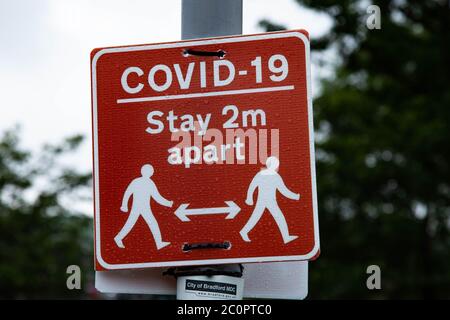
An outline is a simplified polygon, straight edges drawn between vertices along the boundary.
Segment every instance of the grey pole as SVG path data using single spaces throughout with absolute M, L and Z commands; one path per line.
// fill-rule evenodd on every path
M 188 39 L 235 35 L 242 34 L 242 15 L 243 9 L 242 0 L 182 0 L 182 39 Z
M 242 34 L 242 18 L 243 7 L 242 0 L 182 0 L 182 40 L 212 37 L 235 35 Z M 243 293 L 244 279 L 238 275 L 242 275 L 242 270 L 240 265 L 234 264 L 225 265 L 179 268 L 175 272 L 177 279 L 177 299 L 181 300 L 188 299 L 192 299 L 213 300 L 217 298 L 214 293 L 208 294 L 203 290 L 196 291 L 192 286 L 205 284 L 214 289 L 214 284 L 221 288 L 225 285 L 232 290 L 236 290 L 235 295 L 229 293 L 230 299 L 242 299 Z

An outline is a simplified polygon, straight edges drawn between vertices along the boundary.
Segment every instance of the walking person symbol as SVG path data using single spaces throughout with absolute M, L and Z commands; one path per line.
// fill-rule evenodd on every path
M 253 194 L 258 187 L 258 194 L 255 208 L 249 220 L 240 232 L 242 239 L 247 242 L 251 241 L 248 236 L 248 234 L 255 226 L 259 221 L 266 208 L 273 217 L 281 233 L 284 243 L 286 244 L 298 238 L 298 236 L 290 235 L 288 230 L 288 226 L 285 218 L 277 203 L 276 194 L 278 190 L 283 196 L 293 200 L 300 200 L 300 195 L 291 191 L 286 187 L 282 178 L 277 172 L 279 165 L 279 159 L 271 155 L 266 162 L 266 168 L 255 175 L 248 189 L 246 203 L 248 205 L 253 205 Z
M 144 164 L 141 169 L 141 177 L 135 178 L 128 186 L 124 194 L 120 210 L 123 212 L 128 212 L 128 203 L 131 196 L 133 196 L 133 200 L 131 210 L 128 218 L 123 227 L 114 239 L 119 248 L 125 248 L 123 240 L 128 234 L 134 226 L 140 216 L 144 219 L 150 229 L 156 244 L 157 249 L 159 250 L 169 245 L 171 243 L 162 241 L 161 233 L 158 223 L 151 210 L 150 201 L 152 198 L 158 203 L 167 207 L 172 207 L 173 202 L 166 199 L 160 194 L 155 184 L 151 179 L 154 172 L 153 166 L 149 164 Z

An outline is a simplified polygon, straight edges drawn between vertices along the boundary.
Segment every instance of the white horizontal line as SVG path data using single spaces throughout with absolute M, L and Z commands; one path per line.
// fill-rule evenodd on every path
M 234 90 L 220 91 L 200 93 L 195 93 L 175 95 L 158 96 L 144 97 L 136 98 L 118 99 L 116 103 L 120 104 L 132 103 L 152 101 L 171 100 L 180 99 L 195 98 L 215 96 L 230 95 L 234 95 L 256 93 L 282 91 L 292 90 L 295 88 L 292 84 L 287 86 L 267 87 L 262 88 L 246 89 Z

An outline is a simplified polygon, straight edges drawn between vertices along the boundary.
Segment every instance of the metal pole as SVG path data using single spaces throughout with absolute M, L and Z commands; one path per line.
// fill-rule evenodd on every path
M 182 0 L 182 40 L 190 39 L 234 35 L 242 34 L 242 0 Z M 173 272 L 177 279 L 177 299 L 181 300 L 190 299 L 212 300 L 219 299 L 233 299 L 240 300 L 243 296 L 243 290 L 244 280 L 242 277 L 242 269 L 240 265 L 234 264 L 225 265 L 179 268 Z M 211 290 L 205 290 L 206 287 Z
M 212 37 L 235 35 L 242 34 L 242 15 L 243 9 L 242 0 L 182 0 L 182 40 L 188 39 Z

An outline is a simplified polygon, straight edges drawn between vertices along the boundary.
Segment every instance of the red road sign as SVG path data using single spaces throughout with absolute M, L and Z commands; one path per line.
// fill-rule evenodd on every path
M 96 270 L 227 263 L 299 260 L 309 260 L 318 255 L 319 246 L 310 77 L 309 44 L 307 33 L 304 30 L 158 44 L 95 49 L 91 54 L 92 83 Z

